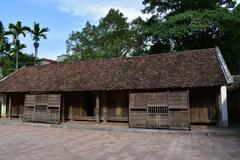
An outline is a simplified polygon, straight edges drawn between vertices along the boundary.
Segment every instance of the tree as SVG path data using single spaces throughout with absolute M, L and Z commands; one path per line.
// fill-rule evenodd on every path
M 15 56 L 16 58 L 19 57 L 15 55 L 22 55 L 23 54 L 22 50 L 27 47 L 26 46 L 25 44 L 21 44 L 19 40 L 17 40 L 14 47 L 11 48 L 10 53 L 11 54 Z
M 15 71 L 15 63 L 14 63 L 16 56 L 13 54 L 10 55 L 1 57 L 0 58 L 0 59 L 3 64 L 3 76 L 5 77 L 9 75 L 10 74 Z M 19 55 L 19 67 L 28 66 L 30 66 L 34 64 L 34 59 L 35 59 L 34 55 L 31 55 L 24 53 L 20 54 Z
M 239 54 L 237 55 L 239 47 L 240 36 L 239 35 L 240 18 L 239 13 L 239 7 L 235 7 L 235 2 L 231 0 L 208 0 L 204 4 L 205 0 L 186 0 L 174 1 L 170 0 L 164 1 L 144 0 L 144 4 L 147 5 L 143 12 L 150 12 L 154 14 L 145 25 L 146 29 L 145 31 L 153 37 L 157 41 L 152 41 L 152 46 L 150 49 L 151 54 L 154 52 L 161 52 L 161 46 L 165 44 L 167 51 L 176 51 L 209 48 L 217 46 L 221 48 L 224 57 L 232 73 L 240 73 L 240 67 L 239 69 L 240 62 L 235 60 L 240 58 Z
M 144 3 L 145 7 L 143 10 L 144 13 L 151 13 L 155 15 L 156 16 L 166 17 L 178 14 L 178 13 L 182 13 L 186 11 L 193 10 L 213 9 L 215 9 L 220 6 L 222 6 L 225 8 L 234 8 L 235 4 L 236 6 L 236 1 L 234 0 L 176 0 L 143 0 L 143 5 Z
M 13 72 L 14 72 L 14 60 L 16 63 L 16 59 L 18 59 L 17 63 L 18 61 L 18 66 L 22 67 L 24 65 L 19 65 L 21 62 L 20 60 L 19 62 L 19 57 L 23 57 L 24 54 L 22 50 L 27 47 L 26 46 L 25 44 L 21 44 L 19 40 L 17 40 L 13 48 L 12 46 L 9 52 L 9 55 L 4 57 L 3 59 L 4 63 L 3 61 L 4 67 L 4 73 L 3 71 L 4 76 L 5 76 Z M 16 56 L 17 55 L 19 56 Z
M 26 32 L 29 32 L 31 29 L 30 28 L 26 26 L 22 26 L 22 23 L 19 21 L 18 20 L 16 24 L 10 23 L 9 26 L 9 31 L 10 29 L 9 33 L 12 34 L 13 38 L 13 43 L 15 46 L 15 48 L 18 42 L 19 44 L 21 43 L 17 41 L 19 41 L 19 36 L 22 35 L 25 37 L 26 36 Z M 16 53 L 16 70 L 18 70 L 18 53 Z M 17 48 L 16 49 L 17 51 Z
M 130 23 L 130 26 L 131 38 L 130 43 L 131 41 L 130 45 L 131 49 L 130 55 L 133 56 L 145 55 L 148 52 L 147 49 L 149 45 L 149 37 L 146 33 L 143 26 L 145 22 L 141 17 L 139 17 L 135 19 Z
M 132 34 L 129 30 L 129 25 L 127 22 L 127 18 L 118 10 L 110 9 L 110 10 L 106 16 L 107 17 L 102 18 L 100 21 L 98 28 L 100 32 L 99 38 L 98 40 L 100 51 L 101 52 L 110 56 L 111 57 L 126 57 L 131 51 L 131 38 Z
M 39 42 L 41 38 L 46 39 L 47 39 L 47 37 L 46 33 L 50 31 L 49 30 L 47 27 L 43 28 L 41 28 L 39 23 L 34 22 L 33 28 L 30 31 L 31 35 L 32 33 L 32 38 L 34 42 L 33 44 L 35 53 L 35 57 L 34 64 L 36 65 L 37 56 L 38 54 Z
M 4 54 L 5 56 L 10 49 L 10 42 L 9 44 L 8 39 L 7 35 L 11 34 L 7 31 L 5 31 L 4 27 L 1 21 L 0 22 L 0 56 Z
M 98 45 L 97 43 L 98 35 L 96 26 L 92 25 L 88 22 L 87 22 L 85 27 L 83 28 L 82 32 L 77 31 L 75 32 L 73 31 L 69 36 L 68 40 L 66 41 L 67 47 L 67 52 L 71 52 L 76 55 L 78 55 L 75 57 L 80 57 L 81 60 L 90 59 L 96 59 L 96 54 Z
M 146 44 L 142 42 L 144 35 L 141 27 L 138 27 L 138 24 L 142 23 L 143 20 L 137 19 L 130 24 L 127 22 L 127 18 L 118 10 L 111 9 L 106 16 L 100 19 L 99 25 L 95 26 L 87 22 L 85 27 L 83 28 L 81 32 L 77 31 L 78 32 L 72 32 L 69 36 L 68 40 L 66 41 L 67 47 L 67 51 L 71 52 L 74 54 L 78 54 L 81 60 L 90 59 L 110 58 L 115 57 L 124 57 L 134 55 L 138 55 L 143 53 L 142 48 Z

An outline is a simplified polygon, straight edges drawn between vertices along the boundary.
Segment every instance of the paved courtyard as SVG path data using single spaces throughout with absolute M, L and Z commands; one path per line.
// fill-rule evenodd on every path
M 233 137 L 194 135 L 187 134 L 141 133 L 131 132 L 109 131 L 74 129 L 49 128 L 26 126 L 0 125 L 0 160 L 82 160 L 90 160 L 94 159 L 105 160 L 115 160 L 134 159 L 139 160 L 143 159 L 150 160 L 226 160 L 240 160 L 240 138 Z

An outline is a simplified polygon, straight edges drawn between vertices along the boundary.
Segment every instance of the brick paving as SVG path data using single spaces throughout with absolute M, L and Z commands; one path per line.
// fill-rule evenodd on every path
M 5 125 L 0 125 L 0 160 L 80 160 L 122 160 L 126 159 L 131 160 L 139 160 L 143 159 L 150 160 L 226 160 L 240 160 L 240 138 L 238 137 L 209 136 L 185 134 L 172 134 L 141 132 L 142 133 L 133 132 L 111 131 L 90 130 L 80 129 L 45 128 L 41 127 Z

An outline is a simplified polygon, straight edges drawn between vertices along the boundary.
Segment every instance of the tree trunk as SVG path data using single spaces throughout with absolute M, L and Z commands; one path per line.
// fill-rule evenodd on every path
M 38 47 L 35 46 L 34 49 L 35 47 L 35 52 L 34 65 L 37 65 L 37 59 L 38 51 Z
M 35 41 L 33 45 L 34 47 L 35 52 L 34 65 L 37 65 L 37 61 L 38 51 L 39 44 L 38 41 Z
M 18 52 L 17 50 L 16 57 L 16 70 L 18 70 L 18 59 L 19 57 Z
M 17 50 L 16 57 L 16 72 L 18 70 L 19 56 L 19 54 Z M 19 36 L 18 35 L 14 38 L 15 48 L 18 40 L 19 40 Z

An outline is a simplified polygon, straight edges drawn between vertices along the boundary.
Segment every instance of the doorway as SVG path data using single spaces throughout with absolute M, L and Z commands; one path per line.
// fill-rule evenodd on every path
M 86 112 L 86 116 L 92 117 L 94 116 L 95 100 L 95 96 L 94 94 L 90 92 L 87 92 L 83 94 L 84 107 Z

